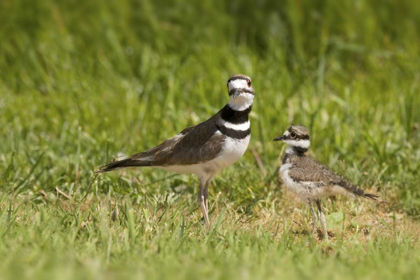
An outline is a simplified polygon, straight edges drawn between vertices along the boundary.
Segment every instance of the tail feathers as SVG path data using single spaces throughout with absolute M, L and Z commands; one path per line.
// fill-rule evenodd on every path
M 130 167 L 141 167 L 150 166 L 152 165 L 152 161 L 148 160 L 135 159 L 131 158 L 127 158 L 119 161 L 115 161 L 100 167 L 100 169 L 94 173 L 97 173 L 95 174 L 107 172 L 123 168 Z
M 374 200 L 378 200 L 376 199 L 380 197 L 378 196 L 373 194 L 367 193 L 365 191 L 358 188 L 357 187 L 357 186 L 352 185 L 349 189 L 349 191 L 358 196 L 364 197 L 367 198 Z
M 374 200 L 378 200 L 379 197 L 380 196 L 369 193 L 367 193 L 363 190 L 358 188 L 357 186 L 350 183 L 343 179 L 343 180 L 337 184 L 343 187 L 348 191 L 357 196 L 358 196 L 371 199 Z
M 372 194 L 368 193 L 364 193 L 364 196 L 362 197 L 368 198 L 374 200 L 378 200 L 379 198 L 379 196 L 377 195 Z

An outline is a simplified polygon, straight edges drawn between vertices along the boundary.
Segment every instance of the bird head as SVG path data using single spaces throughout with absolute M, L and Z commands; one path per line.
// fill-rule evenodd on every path
M 235 75 L 230 78 L 227 83 L 227 86 L 230 99 L 229 104 L 232 108 L 232 109 L 240 111 L 246 109 L 252 105 L 255 94 L 254 88 L 252 86 L 251 79 L 247 76 L 238 74 L 240 75 Z
M 309 149 L 310 145 L 310 140 L 309 131 L 305 126 L 301 125 L 292 125 L 285 131 L 283 135 L 274 139 L 274 141 L 282 141 L 286 143 L 290 146 L 298 151 L 302 152 L 306 152 Z

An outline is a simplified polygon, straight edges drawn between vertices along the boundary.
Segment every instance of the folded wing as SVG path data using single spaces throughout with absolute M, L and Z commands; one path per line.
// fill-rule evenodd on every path
M 217 128 L 213 117 L 212 118 L 198 125 L 184 129 L 180 134 L 168 139 L 159 145 L 144 152 L 133 155 L 126 159 L 109 163 L 101 167 L 97 173 L 100 173 L 128 167 L 151 166 L 190 165 L 208 161 L 214 159 L 221 151 L 225 135 L 217 133 Z
M 376 200 L 378 196 L 365 192 L 357 186 L 349 182 L 345 178 L 334 173 L 325 166 L 313 159 L 306 156 L 299 164 L 290 170 L 288 174 L 294 181 L 304 183 L 308 183 L 308 186 L 315 187 L 338 186 L 355 195 L 364 197 Z

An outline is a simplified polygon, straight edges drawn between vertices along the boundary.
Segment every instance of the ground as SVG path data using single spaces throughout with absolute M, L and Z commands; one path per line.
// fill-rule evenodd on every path
M 3 239 L 0 253 L 4 256 L 0 269 L 3 277 L 82 278 L 114 277 L 155 279 L 168 278 L 175 279 L 198 278 L 218 279 L 223 278 L 275 279 L 281 277 L 321 279 L 333 277 L 343 279 L 362 278 L 415 278 L 419 273 L 419 224 L 405 214 L 391 211 L 387 206 L 369 201 L 341 199 L 325 203 L 329 228 L 330 242 L 323 241 L 320 230 L 318 236 L 313 237 L 309 234 L 311 217 L 309 211 L 288 193 L 281 195 L 274 191 L 262 199 L 240 203 L 230 201 L 220 193 L 213 196 L 211 217 L 212 225 L 209 232 L 204 228 L 200 212 L 193 195 L 183 194 L 150 197 L 137 203 L 123 196 L 108 195 L 96 196 L 90 195 L 83 201 L 70 200 L 61 194 L 44 196 L 42 204 L 34 205 L 30 198 L 24 199 L 6 200 L 2 203 Z
M 102 1 L 2 0 L 0 8 L 0 156 L 0 279 L 26 278 L 95 279 L 99 278 L 190 279 L 276 279 L 280 278 L 301 279 L 393 279 L 418 278 L 420 274 L 419 234 L 420 230 L 420 109 L 420 17 L 419 1 L 378 0 L 341 2 L 331 1 L 203 1 L 192 4 L 188 1 Z M 210 186 L 210 231 L 205 230 L 196 199 L 198 180 L 194 176 L 174 174 L 152 169 L 123 170 L 94 177 L 94 171 L 121 153 L 128 155 L 142 151 L 215 114 L 228 100 L 226 80 L 237 72 L 249 75 L 257 93 L 250 118 L 252 134 L 250 147 L 241 160 L 218 175 Z M 314 237 L 309 234 L 311 217 L 307 207 L 284 189 L 277 173 L 285 145 L 271 140 L 283 133 L 291 123 L 307 125 L 311 135 L 310 155 L 367 191 L 380 195 L 381 202 L 343 197 L 328 199 L 323 204 L 331 237 L 327 244 L 319 233 Z

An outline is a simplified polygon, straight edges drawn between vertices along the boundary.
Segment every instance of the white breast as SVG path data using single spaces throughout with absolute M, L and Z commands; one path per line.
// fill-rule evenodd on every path
M 313 199 L 314 191 L 316 188 L 308 182 L 297 182 L 292 179 L 289 175 L 289 171 L 292 167 L 292 164 L 288 163 L 282 165 L 279 171 L 284 185 L 290 190 L 294 192 L 298 197 L 302 199 L 302 201 L 307 202 L 308 198 Z
M 281 166 L 279 171 L 284 185 L 289 189 L 296 193 L 297 194 L 301 193 L 303 190 L 303 186 L 293 180 L 289 175 L 289 171 L 292 166 L 292 164 L 288 163 L 286 164 L 284 164 Z
M 219 155 L 215 160 L 219 161 L 222 166 L 226 167 L 231 165 L 241 158 L 247 149 L 250 141 L 250 135 L 248 135 L 248 136 L 242 139 L 235 139 L 228 137 L 226 137 L 222 150 Z

